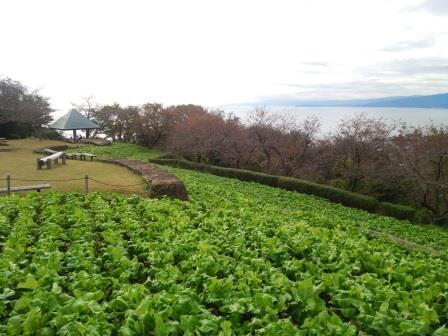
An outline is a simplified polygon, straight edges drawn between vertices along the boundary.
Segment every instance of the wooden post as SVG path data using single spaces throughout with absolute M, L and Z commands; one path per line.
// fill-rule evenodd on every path
M 62 156 L 62 164 L 65 165 L 66 163 L 66 156 L 65 152 Z
M 52 167 L 52 159 L 47 159 L 46 163 L 47 167 L 47 169 L 51 169 Z
M 85 192 L 87 195 L 88 191 L 88 175 L 85 175 L 84 182 Z
M 73 140 L 75 144 L 77 142 L 76 135 L 76 131 L 74 128 L 73 133 Z
M 37 169 L 40 170 L 42 169 L 42 165 L 40 159 L 41 158 L 37 158 Z
M 6 183 L 7 193 L 8 197 L 11 193 L 11 178 L 9 174 L 8 174 L 6 178 Z

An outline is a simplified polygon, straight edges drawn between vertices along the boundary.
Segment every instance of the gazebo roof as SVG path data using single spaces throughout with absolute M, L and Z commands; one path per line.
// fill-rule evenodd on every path
M 68 130 L 89 129 L 97 129 L 100 127 L 79 112 L 78 110 L 72 109 L 66 114 L 48 126 L 50 128 L 62 130 Z

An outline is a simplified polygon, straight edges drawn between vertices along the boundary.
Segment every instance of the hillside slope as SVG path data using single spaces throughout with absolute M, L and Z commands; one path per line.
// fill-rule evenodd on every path
M 177 169 L 172 169 L 186 183 L 191 201 L 155 200 L 106 194 L 51 193 L 41 197 L 33 193 L 24 198 L 0 198 L 0 238 L 2 242 L 0 284 L 2 291 L 0 334 L 20 335 L 33 332 L 46 334 L 157 335 L 180 334 L 218 335 L 247 334 L 282 335 L 354 335 L 358 334 L 383 335 L 445 335 L 448 312 L 445 295 L 448 290 L 448 262 L 425 253 L 409 250 L 384 239 L 370 239 L 363 229 L 365 225 L 402 230 L 402 234 L 412 238 L 416 227 L 423 234 L 419 242 L 442 249 L 446 242 L 446 231 L 421 227 L 347 208 L 308 196 L 255 184 Z

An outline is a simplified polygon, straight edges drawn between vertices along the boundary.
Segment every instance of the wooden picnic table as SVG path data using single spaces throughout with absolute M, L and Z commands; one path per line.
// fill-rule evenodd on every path
M 8 144 L 8 140 L 6 138 L 0 137 L 0 145 L 7 145 Z

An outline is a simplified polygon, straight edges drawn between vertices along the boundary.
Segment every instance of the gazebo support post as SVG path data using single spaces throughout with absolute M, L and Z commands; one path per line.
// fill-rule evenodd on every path
M 90 135 L 90 129 L 86 129 L 85 132 L 86 130 L 86 139 L 89 139 Z
M 75 144 L 77 142 L 76 133 L 76 129 L 73 129 L 73 140 Z

